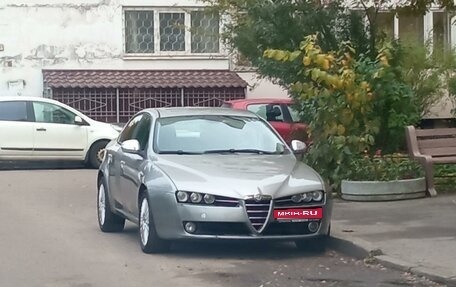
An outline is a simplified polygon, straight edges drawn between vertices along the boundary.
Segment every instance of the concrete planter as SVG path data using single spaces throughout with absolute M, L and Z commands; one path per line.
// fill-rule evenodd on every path
M 425 178 L 418 178 L 416 179 L 411 179 L 391 181 L 353 181 L 343 180 L 341 186 L 341 195 L 342 199 L 356 201 L 384 201 L 397 200 L 421 198 L 426 196 L 426 183 Z

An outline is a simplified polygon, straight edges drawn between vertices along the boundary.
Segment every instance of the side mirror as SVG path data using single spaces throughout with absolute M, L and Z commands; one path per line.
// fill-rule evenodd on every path
M 77 125 L 82 125 L 80 126 L 85 125 L 86 125 L 85 121 L 79 116 L 75 116 L 74 121 L 74 123 Z
M 291 147 L 294 153 L 297 154 L 303 154 L 305 152 L 307 147 L 305 143 L 301 141 L 297 140 L 292 140 L 291 145 Z
M 131 153 L 136 154 L 140 153 L 140 145 L 138 141 L 139 140 L 133 139 L 129 140 L 128 140 L 122 143 L 121 146 L 122 151 L 126 152 L 127 153 Z

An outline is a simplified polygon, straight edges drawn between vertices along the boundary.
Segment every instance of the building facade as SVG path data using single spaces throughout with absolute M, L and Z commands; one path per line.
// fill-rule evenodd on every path
M 236 69 L 227 50 L 220 39 L 221 21 L 218 15 L 205 11 L 202 3 L 191 0 L 158 0 L 150 1 L 128 0 L 85 0 L 76 4 L 70 0 L 3 0 L 0 7 L 0 95 L 18 95 L 51 97 L 68 104 L 99 120 L 124 122 L 137 111 L 145 107 L 188 106 L 218 106 L 225 100 L 253 97 L 287 97 L 286 91 L 266 80 L 260 80 L 254 72 L 242 72 Z
M 219 16 L 204 10 L 204 4 L 196 0 L 85 0 L 77 2 L 70 0 L 3 0 L 0 4 L 0 95 L 19 95 L 51 97 L 71 105 L 96 119 L 107 121 L 124 121 L 141 108 L 152 107 L 192 105 L 197 106 L 216 106 L 225 100 L 242 98 L 271 97 L 287 97 L 287 91 L 265 79 L 259 79 L 254 72 L 237 66 L 220 39 L 221 23 Z M 455 16 L 441 9 L 432 9 L 425 16 L 396 15 L 386 11 L 380 12 L 378 21 L 384 32 L 396 38 L 410 37 L 416 40 L 430 43 L 437 49 L 450 49 L 456 46 Z M 451 106 L 445 102 L 432 109 L 429 118 L 451 118 Z

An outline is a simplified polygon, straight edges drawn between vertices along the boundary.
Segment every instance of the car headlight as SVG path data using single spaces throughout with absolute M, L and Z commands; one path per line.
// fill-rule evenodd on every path
M 297 203 L 301 202 L 303 199 L 303 195 L 301 194 L 296 194 L 298 195 L 293 195 L 291 198 L 292 202 Z
M 187 202 L 189 197 L 187 192 L 183 191 L 178 191 L 176 195 L 178 201 L 181 202 Z
M 204 196 L 204 202 L 207 204 L 213 204 L 215 201 L 215 197 L 214 195 L 206 194 Z
M 321 201 L 323 198 L 323 192 L 321 191 L 316 191 L 312 192 L 312 199 L 315 201 Z
M 303 193 L 302 196 L 304 202 L 310 202 L 312 199 L 312 195 L 309 193 Z
M 176 194 L 176 198 L 179 203 L 201 204 L 210 205 L 214 204 L 216 200 L 215 196 L 211 194 L 207 194 L 195 192 L 177 191 Z
M 200 203 L 202 199 L 202 195 L 199 193 L 191 193 L 190 197 L 190 201 L 193 203 Z
M 324 196 L 323 191 L 314 191 L 310 192 L 307 192 L 299 194 L 294 194 L 296 195 L 291 196 L 290 200 L 294 203 L 298 203 L 302 202 L 309 203 L 313 201 L 318 202 L 322 201 Z

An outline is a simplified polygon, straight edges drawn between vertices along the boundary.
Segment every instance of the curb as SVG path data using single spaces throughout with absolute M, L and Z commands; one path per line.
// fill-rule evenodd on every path
M 333 249 L 346 255 L 360 259 L 371 259 L 371 262 L 376 262 L 386 267 L 414 274 L 414 275 L 423 276 L 435 282 L 444 284 L 448 287 L 456 287 L 456 276 L 430 268 L 421 266 L 417 264 L 413 264 L 397 258 L 392 257 L 383 253 L 381 249 L 376 247 L 371 243 L 359 238 L 337 232 L 331 232 L 333 233 L 329 239 L 328 246 Z

